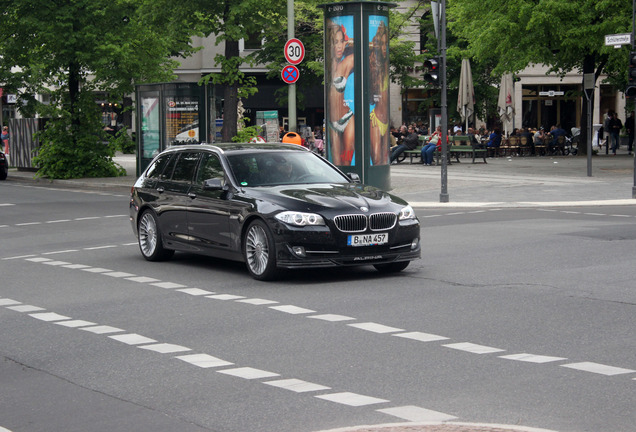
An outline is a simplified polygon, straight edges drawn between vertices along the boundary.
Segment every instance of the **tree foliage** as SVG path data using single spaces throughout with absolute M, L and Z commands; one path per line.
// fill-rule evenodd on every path
M 604 45 L 604 35 L 631 32 L 632 11 L 630 3 L 611 0 L 457 0 L 448 2 L 448 25 L 452 33 L 464 47 L 463 53 L 478 62 L 485 62 L 492 65 L 491 74 L 497 78 L 507 72 L 518 72 L 533 64 L 549 66 L 549 71 L 563 76 L 570 71 L 594 75 L 596 81 L 601 74 L 607 74 L 610 82 L 624 89 L 626 82 L 626 71 L 628 63 L 628 48 L 616 49 Z M 587 108 L 584 103 L 581 124 L 586 124 Z M 587 137 L 582 136 L 583 143 Z
M 176 63 L 170 59 L 170 54 L 190 52 L 189 40 L 176 30 L 179 21 L 159 22 L 162 11 L 156 8 L 153 0 L 70 0 L 62 2 L 39 0 L 0 0 L 0 50 L 2 57 L 0 64 L 0 81 L 7 90 L 17 94 L 19 109 L 28 115 L 38 114 L 52 119 L 41 137 L 40 164 L 40 175 L 62 178 L 109 175 L 121 173 L 113 164 L 110 151 L 105 151 L 101 142 L 108 138 L 103 135 L 101 123 L 96 120 L 97 106 L 91 98 L 94 91 L 105 91 L 115 100 L 133 91 L 135 83 L 160 80 L 171 80 Z M 51 103 L 42 104 L 36 96 L 42 94 L 49 95 Z

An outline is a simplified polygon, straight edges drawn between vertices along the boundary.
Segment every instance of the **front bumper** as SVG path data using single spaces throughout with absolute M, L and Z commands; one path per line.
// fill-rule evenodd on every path
M 408 221 L 399 224 L 388 232 L 390 241 L 386 245 L 357 247 L 347 246 L 347 234 L 325 227 L 319 227 L 298 229 L 278 226 L 275 230 L 277 261 L 277 266 L 281 268 L 312 268 L 346 266 L 372 265 L 415 260 L 421 258 L 420 227 L 418 221 Z

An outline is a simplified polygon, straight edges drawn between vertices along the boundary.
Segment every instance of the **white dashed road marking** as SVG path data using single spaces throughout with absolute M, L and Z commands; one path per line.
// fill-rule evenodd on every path
M 104 325 L 97 325 L 99 326 L 81 328 L 81 331 L 82 330 L 97 334 L 106 334 L 110 333 L 123 332 L 124 330 L 115 327 Z
M 412 422 L 444 422 L 458 418 L 441 412 L 426 409 L 415 406 L 403 406 L 399 407 L 380 409 L 376 410 L 376 411 L 387 414 Z
M 109 336 L 109 338 L 122 342 L 129 345 L 133 345 L 148 344 L 157 342 L 156 340 L 134 333 L 130 334 L 116 335 Z
M 291 314 L 304 314 L 315 313 L 316 311 L 291 305 L 282 305 L 280 306 L 271 306 L 268 308 L 275 310 Z
M 218 371 L 221 373 L 237 377 L 251 380 L 252 379 L 257 379 L 268 378 L 272 377 L 279 376 L 279 374 L 262 370 L 249 367 L 244 367 L 240 368 L 229 369 Z
M 326 400 L 350 406 L 354 406 L 357 407 L 362 406 L 389 402 L 388 400 L 367 396 L 349 392 L 340 392 L 342 393 L 337 393 L 322 395 L 315 396 L 315 397 Z
M 178 345 L 166 343 L 159 343 L 157 344 L 141 346 L 139 348 L 153 351 L 165 354 L 170 353 L 182 352 L 189 351 L 192 349 Z
M 158 282 L 156 283 L 151 283 L 151 285 L 166 289 L 185 288 L 186 288 L 186 286 L 181 284 L 170 282 Z
M 462 343 L 457 343 L 444 345 L 442 346 L 458 350 L 465 351 L 476 354 L 486 354 L 505 351 L 504 349 L 500 349 L 466 342 Z
M 226 366 L 233 365 L 233 363 L 223 360 L 207 354 L 192 354 L 188 355 L 178 356 L 176 358 L 201 368 L 209 368 Z
M 541 355 L 537 355 L 522 353 L 523 354 L 518 354 L 502 356 L 498 357 L 500 358 L 525 362 L 538 363 L 545 363 L 559 361 L 567 360 L 567 358 L 546 356 Z
M 408 332 L 406 333 L 394 334 L 393 336 L 399 337 L 416 340 L 423 342 L 428 342 L 444 340 L 450 339 L 447 337 L 426 333 L 418 332 Z
M 376 323 L 368 322 L 364 323 L 347 324 L 349 326 L 372 332 L 381 334 L 385 333 L 400 332 L 405 331 L 402 329 L 396 328 Z
M 355 318 L 347 316 L 332 314 L 321 314 L 323 315 L 318 315 L 310 316 L 307 318 L 323 320 L 325 321 L 334 322 L 345 321 L 354 320 Z
M 299 393 L 306 392 L 320 391 L 325 390 L 330 390 L 330 387 L 325 386 L 304 381 L 297 379 L 282 379 L 284 380 L 279 380 L 264 382 L 265 384 L 281 388 L 295 392 Z
M 610 366 L 605 365 L 591 362 L 579 362 L 581 363 L 576 363 L 561 365 L 563 367 L 585 371 L 604 375 L 609 376 L 632 373 L 636 372 L 636 370 L 633 370 Z
M 65 316 L 55 313 L 51 312 L 47 312 L 49 313 L 42 313 L 30 314 L 31 317 L 44 321 L 59 321 L 69 319 L 69 317 Z

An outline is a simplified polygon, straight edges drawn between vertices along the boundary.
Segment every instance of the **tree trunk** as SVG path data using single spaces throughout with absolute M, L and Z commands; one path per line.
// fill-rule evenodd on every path
M 80 73 L 78 64 L 74 62 L 70 62 L 69 69 L 68 87 L 69 93 L 69 110 L 71 117 L 71 137 L 73 145 L 75 146 L 77 139 L 77 132 L 79 131 L 80 123 L 79 101 Z
M 237 127 L 238 115 L 237 111 L 238 107 L 238 87 L 235 81 L 230 84 L 226 84 L 224 91 L 223 127 L 222 137 L 224 142 L 231 142 L 231 140 L 237 133 Z M 238 41 L 225 40 L 225 55 L 226 59 L 239 56 L 239 48 Z

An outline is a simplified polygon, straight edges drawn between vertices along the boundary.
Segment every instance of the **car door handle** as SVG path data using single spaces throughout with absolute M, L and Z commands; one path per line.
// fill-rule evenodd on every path
M 159 187 L 156 189 L 160 194 L 164 192 L 165 188 L 164 190 L 164 187 L 160 187 L 162 186 Z

